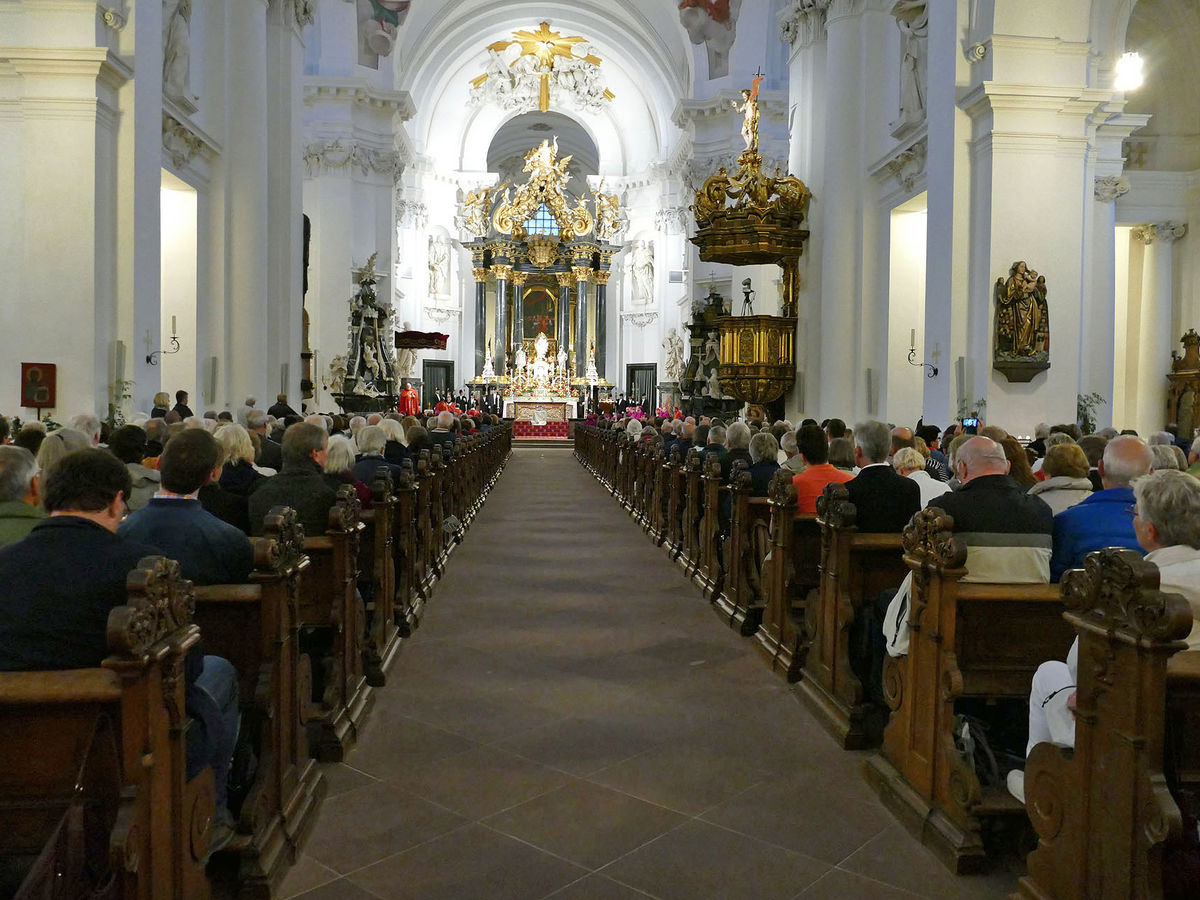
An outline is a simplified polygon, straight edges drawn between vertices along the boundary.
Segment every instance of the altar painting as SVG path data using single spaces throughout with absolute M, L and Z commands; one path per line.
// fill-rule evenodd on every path
M 550 290 L 534 286 L 525 293 L 523 301 L 523 334 L 529 339 L 541 333 L 557 343 L 558 336 L 556 326 L 558 300 Z

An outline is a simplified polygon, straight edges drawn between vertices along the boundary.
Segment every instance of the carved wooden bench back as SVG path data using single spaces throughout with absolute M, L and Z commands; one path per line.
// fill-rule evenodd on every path
M 1040 839 L 1037 849 L 1028 856 L 1028 875 L 1021 880 L 1020 896 L 1066 900 L 1090 898 L 1154 898 L 1162 896 L 1162 852 L 1164 843 L 1181 837 L 1182 818 L 1164 777 L 1164 729 L 1169 695 L 1173 703 L 1196 697 L 1200 676 L 1195 653 L 1182 653 L 1175 677 L 1169 676 L 1170 657 L 1182 648 L 1193 623 L 1190 607 L 1182 596 L 1160 592 L 1158 569 L 1131 550 L 1109 549 L 1088 555 L 1084 569 L 1067 573 L 1061 586 L 1067 619 L 1079 636 L 1079 655 L 1074 752 L 1048 744 L 1035 745 L 1027 760 L 1025 786 L 1027 810 Z
M 0 833 L 0 855 L 38 853 L 70 803 L 90 745 L 95 756 L 84 773 L 93 810 L 111 830 L 106 847 L 100 849 L 118 878 L 118 895 L 127 898 L 206 898 L 210 890 L 204 867 L 215 800 L 211 769 L 187 782 L 184 658 L 199 640 L 199 630 L 193 623 L 193 585 L 180 577 L 178 564 L 162 556 L 142 558 L 127 578 L 128 604 L 110 610 L 107 629 L 109 655 L 100 668 L 37 672 L 0 672 Z

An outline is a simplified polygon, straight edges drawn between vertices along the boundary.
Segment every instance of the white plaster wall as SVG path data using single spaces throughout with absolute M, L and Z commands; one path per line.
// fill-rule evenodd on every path
M 914 425 L 923 413 L 924 371 L 909 364 L 907 356 L 911 338 L 915 331 L 917 360 L 922 362 L 930 359 L 935 343 L 925 338 L 926 253 L 927 215 L 925 211 L 898 211 L 889 216 L 890 260 L 886 337 L 886 365 L 875 373 L 882 383 L 881 392 L 885 400 L 881 405 L 880 418 L 900 424 Z
M 160 193 L 161 201 L 162 235 L 160 245 L 161 299 L 160 330 L 154 337 L 154 348 L 168 350 L 172 317 L 176 318 L 180 352 L 159 357 L 161 368 L 161 383 L 172 396 L 177 389 L 188 390 L 193 402 L 189 404 L 197 413 L 214 406 L 213 401 L 203 399 L 203 377 L 198 378 L 197 335 L 197 196 L 195 191 L 165 173 Z

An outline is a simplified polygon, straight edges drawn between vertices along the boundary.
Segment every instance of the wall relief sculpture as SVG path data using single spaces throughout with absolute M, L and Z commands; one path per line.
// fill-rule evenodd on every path
M 682 0 L 679 4 L 679 18 L 692 43 L 705 45 L 708 59 L 708 78 L 728 76 L 728 55 L 736 37 L 736 21 L 740 11 L 742 0 Z
M 450 249 L 448 241 L 436 236 L 430 236 L 428 240 L 428 270 L 429 274 L 428 291 L 430 297 L 442 297 L 448 295 L 449 277 L 449 265 Z
M 647 305 L 652 304 L 654 300 L 654 244 L 651 240 L 630 241 L 631 252 L 628 258 L 628 262 L 633 289 L 633 300 L 636 304 Z
M 1012 263 L 1007 279 L 998 277 L 994 289 L 996 312 L 993 367 L 1005 374 L 1010 382 L 1024 383 L 1030 381 L 1036 374 L 1049 368 L 1050 328 L 1045 277 L 1030 269 L 1023 260 Z

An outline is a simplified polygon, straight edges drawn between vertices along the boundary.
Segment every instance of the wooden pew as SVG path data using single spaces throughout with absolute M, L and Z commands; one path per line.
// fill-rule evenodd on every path
M 758 629 L 766 604 L 764 585 L 764 561 L 769 551 L 769 533 L 770 502 L 767 497 L 750 497 L 751 477 L 747 468 L 735 463 L 730 482 L 731 514 L 728 539 L 723 549 L 726 573 L 722 591 L 714 597 L 713 603 L 719 615 L 728 619 L 729 627 L 737 627 L 743 636 L 753 636 Z
M 696 555 L 698 566 L 693 575 L 693 581 L 700 587 L 709 601 L 714 602 L 721 593 L 725 582 L 725 575 L 719 507 L 723 495 L 730 489 L 722 484 L 720 461 L 716 456 L 710 456 L 702 460 L 697 449 L 696 462 L 688 464 L 689 495 L 694 496 L 697 548 Z M 697 471 L 696 466 L 702 466 L 702 475 Z
M 330 511 L 329 527 L 323 536 L 305 538 L 304 550 L 312 564 L 302 580 L 298 616 L 300 624 L 314 630 L 327 642 L 320 679 L 314 674 L 314 682 L 321 685 L 321 697 L 313 697 L 314 705 L 308 722 L 310 750 L 318 760 L 341 762 L 356 738 L 374 697 L 363 673 L 362 657 L 365 634 L 363 607 L 356 590 L 358 547 L 364 527 L 361 522 L 359 502 L 352 486 L 343 484 L 337 491 L 337 501 Z
M 676 516 L 678 521 L 675 527 L 676 539 L 680 548 L 680 560 L 689 577 L 695 580 L 703 563 L 703 546 L 701 540 L 701 521 L 704 514 L 704 496 L 699 449 L 692 447 L 682 461 L 673 465 L 671 487 L 673 493 L 680 495 Z
M 363 651 L 363 665 L 368 684 L 375 688 L 386 684 L 386 675 L 399 649 L 401 636 L 395 611 L 396 593 L 396 566 L 393 529 L 397 502 L 389 469 L 381 466 L 372 482 L 372 508 L 360 512 L 364 530 L 359 546 L 358 566 L 364 598 L 369 594 L 371 599 L 367 606 L 367 636 Z
M 430 513 L 433 493 L 432 460 L 429 450 L 421 450 L 416 464 L 416 496 L 415 501 L 416 549 L 415 572 L 417 591 L 426 603 L 432 592 L 432 587 L 435 577 L 433 525 Z
M 393 548 L 395 563 L 397 594 L 394 611 L 401 636 L 406 638 L 417 627 L 427 599 L 424 581 L 421 576 L 421 551 L 418 533 L 417 505 L 418 493 L 411 460 L 405 460 L 399 477 L 393 486 L 395 501 L 393 512 Z
M 859 676 L 864 666 L 855 667 L 853 657 L 856 650 L 853 639 L 863 626 L 864 612 L 882 591 L 900 586 L 908 571 L 902 556 L 902 534 L 858 533 L 855 509 L 843 484 L 829 484 L 818 501 L 818 586 L 815 600 L 807 607 L 798 651 L 803 660 L 803 677 L 798 690 L 822 723 L 846 749 L 860 749 L 879 745 L 888 710 L 867 696 Z
M 98 841 L 85 847 L 92 870 L 106 882 L 110 876 L 115 881 L 115 895 L 126 900 L 209 897 L 210 887 L 204 868 L 215 807 L 213 773 L 208 768 L 190 782 L 186 781 L 185 657 L 201 638 L 192 620 L 192 584 L 180 577 L 178 564 L 163 557 L 145 557 L 127 577 L 128 604 L 110 610 L 107 626 L 108 657 L 100 668 L 0 674 L 0 857 L 37 855 L 81 790 L 87 805 L 85 821 L 101 833 Z
M 967 547 L 953 532 L 953 519 L 938 508 L 920 510 L 903 532 L 904 561 L 914 575 L 909 614 L 910 642 L 908 655 L 884 660 L 884 691 L 891 713 L 884 735 L 881 754 L 869 760 L 865 774 L 899 818 L 957 874 L 978 871 L 986 865 L 985 831 L 1023 818 L 1024 810 L 1002 784 L 985 787 L 955 749 L 955 702 L 960 698 L 1027 698 L 1034 670 L 1046 659 L 1064 659 L 1074 635 L 1062 617 L 1063 607 L 1056 585 L 965 583 Z
M 770 528 L 770 558 L 764 577 L 766 604 L 756 639 L 759 648 L 773 670 L 785 674 L 789 682 L 798 681 L 804 660 L 801 645 L 806 606 L 816 601 L 810 595 L 819 583 L 820 534 L 815 515 L 803 515 L 797 512 L 797 494 L 790 470 L 781 469 L 773 476 L 768 496 L 771 507 Z
M 666 493 L 665 532 L 664 543 L 672 559 L 680 563 L 686 572 L 691 562 L 687 554 L 687 537 L 685 524 L 688 520 L 688 494 L 687 469 L 680 465 L 677 454 L 666 463 Z
M 308 750 L 305 722 L 311 701 L 311 662 L 299 651 L 298 616 L 300 585 L 311 565 L 303 550 L 304 536 L 293 509 L 275 506 L 265 518 L 264 538 L 255 539 L 255 567 L 248 584 L 203 586 L 195 589 L 195 620 L 201 629 L 206 650 L 229 660 L 238 671 L 243 735 L 249 735 L 257 760 L 256 776 L 237 813 L 237 837 L 228 849 L 239 854 L 238 879 L 242 897 L 270 897 L 299 855 L 302 843 L 314 823 L 327 786 Z
M 672 461 L 661 450 L 656 450 L 652 475 L 653 479 L 649 534 L 657 546 L 661 546 L 666 542 L 669 530 L 670 494 L 671 485 L 670 476 Z
M 1158 568 L 1129 549 L 1109 549 L 1090 554 L 1083 569 L 1067 573 L 1061 586 L 1067 619 L 1079 636 L 1079 658 L 1074 751 L 1044 743 L 1034 747 L 1026 763 L 1025 790 L 1028 815 L 1040 837 L 1037 848 L 1028 856 L 1028 872 L 1013 897 L 1064 900 L 1092 898 L 1155 898 L 1163 896 L 1163 855 L 1170 842 L 1182 839 L 1183 824 L 1179 807 L 1169 791 L 1164 762 L 1168 702 L 1187 703 L 1193 717 L 1200 672 L 1195 651 L 1177 654 L 1192 626 L 1191 608 L 1182 596 L 1159 592 Z

